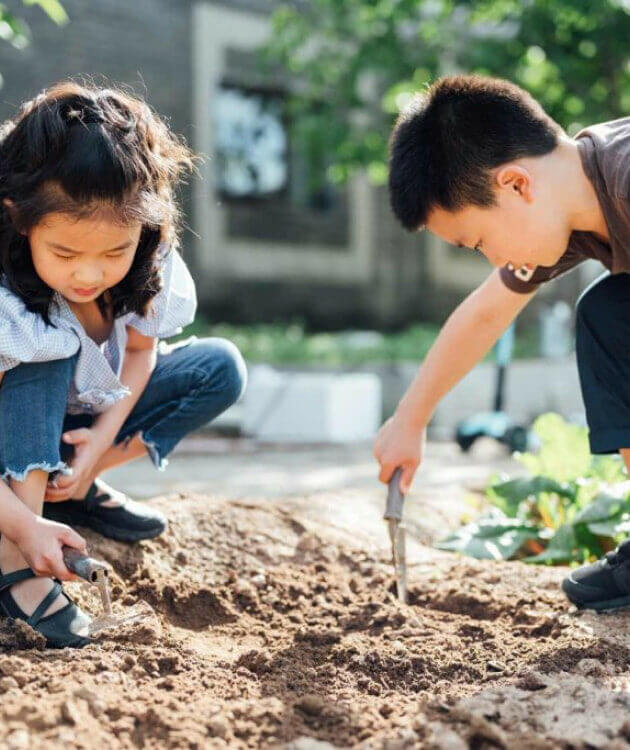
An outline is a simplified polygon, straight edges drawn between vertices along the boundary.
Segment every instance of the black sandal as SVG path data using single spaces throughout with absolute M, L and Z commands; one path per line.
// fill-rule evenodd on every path
M 159 510 L 127 498 L 123 504 L 112 507 L 102 505 L 112 497 L 100 489 L 94 481 L 83 500 L 70 500 L 44 503 L 43 512 L 44 517 L 73 527 L 78 526 L 90 528 L 105 536 L 119 541 L 132 542 L 156 537 L 163 533 L 167 526 L 166 518 Z
M 36 608 L 32 615 L 28 615 L 18 606 L 10 592 L 10 588 L 15 584 L 28 579 L 37 577 L 35 572 L 29 568 L 24 568 L 4 575 L 0 573 L 0 613 L 8 617 L 23 620 L 46 638 L 46 644 L 48 648 L 82 647 L 92 641 L 87 635 L 90 619 L 73 601 L 64 590 L 60 581 L 55 578 L 53 587 Z M 68 600 L 68 604 L 52 614 L 45 617 L 43 615 L 51 604 L 55 601 L 59 594 L 63 594 Z

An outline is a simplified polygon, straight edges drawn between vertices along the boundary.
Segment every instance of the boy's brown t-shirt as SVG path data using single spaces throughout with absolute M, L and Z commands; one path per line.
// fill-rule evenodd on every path
M 554 266 L 539 266 L 529 270 L 524 268 L 519 270 L 508 264 L 500 269 L 500 276 L 504 284 L 514 292 L 525 293 L 534 291 L 543 283 L 561 275 L 588 258 L 598 259 L 613 273 L 630 272 L 630 116 L 584 128 L 576 136 L 578 149 L 586 176 L 593 184 L 605 218 L 610 239 L 610 245 L 590 232 L 572 231 L 566 251 Z

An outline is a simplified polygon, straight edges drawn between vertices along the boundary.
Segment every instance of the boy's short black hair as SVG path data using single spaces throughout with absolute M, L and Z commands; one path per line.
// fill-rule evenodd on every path
M 458 75 L 439 78 L 424 93 L 418 93 L 396 121 L 390 140 L 389 173 L 390 200 L 393 212 L 407 230 L 416 230 L 426 223 L 429 212 L 436 207 L 453 211 L 472 205 L 488 207 L 496 204 L 489 173 L 490 169 L 518 158 L 546 154 L 556 147 L 562 128 L 545 113 L 540 105 L 528 92 L 506 80 L 476 75 Z

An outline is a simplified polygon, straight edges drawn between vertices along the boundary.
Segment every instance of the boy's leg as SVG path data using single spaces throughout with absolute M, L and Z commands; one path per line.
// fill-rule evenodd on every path
M 621 453 L 630 474 L 630 274 L 610 274 L 606 273 L 587 288 L 578 301 L 576 319 L 576 355 L 589 432 L 590 449 L 593 454 Z M 598 609 L 610 609 L 622 606 L 630 606 L 630 539 L 595 564 L 584 566 L 572 572 L 563 582 L 564 591 L 575 605 Z
M 630 274 L 606 274 L 594 281 L 583 293 L 578 301 L 576 316 L 576 354 L 582 394 L 585 406 L 591 452 L 597 454 L 627 453 L 630 448 Z
M 221 339 L 208 338 L 185 341 L 163 348 L 158 355 L 156 366 L 141 396 L 99 465 L 110 468 L 130 460 L 129 448 L 138 456 L 147 451 L 156 468 L 163 471 L 168 463 L 166 457 L 184 436 L 206 424 L 236 401 L 244 389 L 246 381 L 246 366 L 238 350 L 231 342 Z M 44 516 L 71 523 L 69 512 L 79 525 L 78 514 L 82 516 L 81 522 L 106 534 L 129 540 L 158 535 L 161 515 L 146 506 L 128 501 L 123 506 L 118 502 L 109 503 L 108 490 L 114 498 L 121 495 L 100 481 L 91 488 L 92 497 L 87 498 L 89 507 L 84 507 L 75 500 L 58 503 L 45 503 Z M 91 418 L 87 416 L 84 423 L 87 427 Z M 96 486 L 99 494 L 93 494 Z

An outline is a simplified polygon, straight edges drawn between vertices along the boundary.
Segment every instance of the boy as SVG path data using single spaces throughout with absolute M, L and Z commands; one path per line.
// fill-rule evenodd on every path
M 392 418 L 381 427 L 373 451 L 380 465 L 380 480 L 387 483 L 396 467 L 402 466 L 401 489 L 406 493 L 422 457 L 426 427 L 439 400 L 490 350 L 494 343 L 545 282 L 564 273 L 587 258 L 598 258 L 609 271 L 585 289 L 578 302 L 576 316 L 576 355 L 593 454 L 620 452 L 630 471 L 630 127 L 630 117 L 588 127 L 570 139 L 527 92 L 507 81 L 488 77 L 463 75 L 440 78 L 399 116 L 390 140 L 390 201 L 396 217 L 410 231 L 426 229 L 450 243 L 483 253 L 495 269 L 451 314 Z M 563 581 L 563 589 L 573 603 L 595 609 L 609 609 L 630 604 L 630 539 L 597 563 L 577 569 Z

